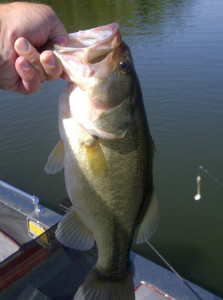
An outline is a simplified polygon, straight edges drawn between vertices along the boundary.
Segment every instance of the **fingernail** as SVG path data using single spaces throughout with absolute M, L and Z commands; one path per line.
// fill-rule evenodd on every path
M 31 68 L 30 67 L 30 65 L 25 59 L 22 65 L 22 68 L 27 69 Z
M 54 56 L 52 55 L 50 56 L 49 56 L 46 62 L 48 65 L 53 66 L 56 64 L 56 60 Z
M 28 52 L 29 50 L 29 43 L 28 42 L 24 37 L 17 46 L 20 51 L 24 52 Z
M 56 36 L 58 37 L 54 38 L 52 42 L 54 43 L 52 44 L 56 44 L 62 46 L 66 46 L 68 42 L 68 38 L 65 36 Z

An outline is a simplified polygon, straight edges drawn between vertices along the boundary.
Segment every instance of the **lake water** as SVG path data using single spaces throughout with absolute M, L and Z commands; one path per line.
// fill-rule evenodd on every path
M 69 32 L 95 27 L 115 21 L 120 24 L 123 37 L 131 49 L 142 88 L 146 110 L 151 130 L 156 146 L 156 154 L 154 164 L 154 181 L 160 205 L 160 227 L 151 241 L 157 249 L 182 276 L 223 297 L 223 188 L 210 177 L 201 172 L 202 179 L 201 188 L 202 197 L 200 201 L 194 201 L 198 166 L 202 165 L 222 182 L 223 124 L 223 0 L 216 0 L 122 1 L 87 0 L 77 1 L 58 1 L 40 1 L 51 5 L 61 18 Z M 58 203 L 66 194 L 62 172 L 53 176 L 46 175 L 43 169 L 49 154 L 59 139 L 57 123 L 57 104 L 59 95 L 66 83 L 61 80 L 44 83 L 40 91 L 34 95 L 25 96 L 0 90 L 0 178 L 9 183 L 39 197 L 42 204 L 58 211 Z M 142 245 L 136 250 L 157 263 L 162 264 L 148 246 Z

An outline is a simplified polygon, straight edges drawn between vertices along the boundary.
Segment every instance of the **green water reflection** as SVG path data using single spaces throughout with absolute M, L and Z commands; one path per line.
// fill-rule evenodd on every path
M 183 1 L 138 1 L 134 0 L 130 1 L 105 1 L 101 0 L 95 1 L 96 0 L 70 1 L 41 1 L 44 3 L 50 4 L 60 16 L 63 22 L 69 31 L 78 28 L 89 29 L 94 23 L 94 26 L 100 26 L 117 20 L 122 27 L 128 25 L 129 29 L 130 30 L 136 26 L 143 26 L 144 23 L 148 23 L 157 22 L 162 17 L 163 11 L 169 7 L 174 7 L 181 6 Z
M 115 21 L 119 23 L 121 27 L 126 27 L 128 33 L 131 34 L 131 30 L 136 28 L 145 27 L 149 24 L 158 23 L 165 17 L 167 9 L 179 15 L 179 10 L 184 9 L 185 4 L 190 6 L 190 1 L 180 0 L 158 0 L 152 0 L 148 1 L 144 0 L 131 0 L 127 1 L 115 0 L 108 1 L 98 0 L 68 0 L 64 1 L 58 0 L 41 0 L 39 1 L 26 1 L 30 2 L 42 3 L 50 5 L 56 12 L 66 27 L 69 33 L 80 29 L 88 29 L 94 26 L 94 27 L 110 23 Z M 4 3 L 6 2 L 1 0 L 0 3 Z M 13 2 L 12 0 L 7 2 Z

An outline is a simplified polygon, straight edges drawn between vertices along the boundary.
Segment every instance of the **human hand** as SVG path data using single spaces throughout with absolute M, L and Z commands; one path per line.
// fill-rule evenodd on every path
M 65 47 L 68 41 L 67 37 L 67 33 L 63 25 L 53 10 L 47 5 L 22 2 L 17 2 L 13 3 L 0 5 L 0 88 L 25 94 L 31 94 L 39 90 L 42 82 L 47 79 L 50 80 L 56 80 L 62 75 L 63 69 L 61 64 L 52 51 L 46 50 L 41 53 L 42 48 L 48 41 Z

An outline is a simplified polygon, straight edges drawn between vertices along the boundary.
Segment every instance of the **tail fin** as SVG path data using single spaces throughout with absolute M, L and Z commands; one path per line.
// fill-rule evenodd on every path
M 133 281 L 131 270 L 129 268 L 125 277 L 119 278 L 112 278 L 104 277 L 98 272 L 95 267 L 88 275 L 83 284 L 79 288 L 74 297 L 73 300 L 131 300 L 135 300 L 135 297 Z

